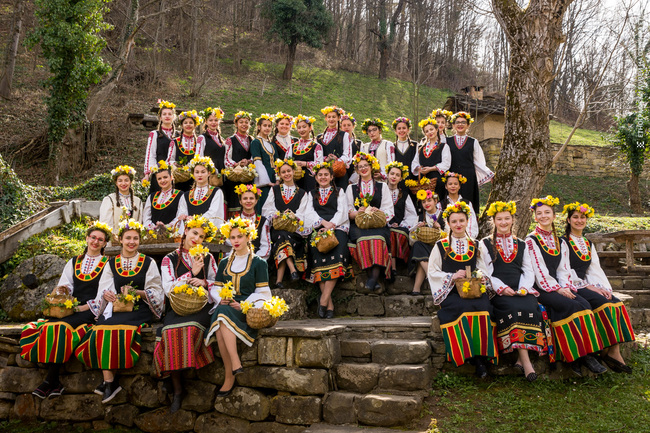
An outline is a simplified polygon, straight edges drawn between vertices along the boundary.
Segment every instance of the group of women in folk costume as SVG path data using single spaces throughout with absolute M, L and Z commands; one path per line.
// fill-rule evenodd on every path
M 529 355 L 530 351 L 548 355 L 551 362 L 561 360 L 568 363 L 575 374 L 582 376 L 582 365 L 598 375 L 607 370 L 594 355 L 616 372 L 632 372 L 621 356 L 619 343 L 635 340 L 627 311 L 621 301 L 612 296 L 611 287 L 599 265 L 595 249 L 582 234 L 588 217 L 593 216 L 593 209 L 586 204 L 574 203 L 565 206 L 567 221 L 564 238 L 558 238 L 554 226 L 556 198 L 548 197 L 533 200 L 530 207 L 537 223 L 535 230 L 523 240 L 512 235 L 513 219 L 517 208 L 514 202 L 494 202 L 486 212 L 493 218 L 494 228 L 493 234 L 477 243 L 466 233 L 472 209 L 463 201 L 448 206 L 442 215 L 451 231 L 448 239 L 439 240 L 433 248 L 428 263 L 428 277 L 435 304 L 440 305 L 438 315 L 449 361 L 458 366 L 468 362 L 475 365 L 477 376 L 487 376 L 487 361 L 496 362 L 497 354 L 517 351 L 518 357 L 514 366 L 531 382 L 538 378 Z M 484 284 L 479 298 L 467 299 L 459 294 L 456 281 L 467 277 L 465 266 L 477 269 Z

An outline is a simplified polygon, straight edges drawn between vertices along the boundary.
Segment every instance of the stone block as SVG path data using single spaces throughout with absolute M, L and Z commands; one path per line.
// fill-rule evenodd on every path
M 169 408 L 163 407 L 158 409 L 140 414 L 134 420 L 136 426 L 142 431 L 150 433 L 172 433 L 192 430 L 195 424 L 196 416 L 193 412 L 181 409 L 173 414 L 169 414 Z
M 22 393 L 30 393 L 42 383 L 46 375 L 46 371 L 41 369 L 27 369 L 11 366 L 0 370 L 0 391 L 10 392 L 19 394 Z
M 308 317 L 308 313 L 306 297 L 306 291 L 302 290 L 292 289 L 286 288 L 288 289 L 273 289 L 272 292 L 273 296 L 278 296 L 284 299 L 289 307 L 289 310 L 282 316 L 281 320 L 296 320 L 305 319 Z
M 335 366 L 335 375 L 338 388 L 349 391 L 361 393 L 365 393 L 369 392 L 377 386 L 381 365 L 372 363 L 360 364 L 342 363 Z
M 0 400 L 8 400 L 13 401 L 16 399 L 17 395 L 18 394 L 7 392 L 0 392 Z
M 109 406 L 106 411 L 105 420 L 106 421 L 111 424 L 119 424 L 128 427 L 133 427 L 135 419 L 140 413 L 138 408 L 130 404 L 123 404 L 121 405 Z
M 294 339 L 294 353 L 295 365 L 302 367 L 313 367 L 330 368 L 339 362 L 341 357 L 339 340 L 334 337 L 327 337 L 318 339 L 308 339 L 302 338 L 298 339 Z
M 49 398 L 42 401 L 40 412 L 40 416 L 46 420 L 63 421 L 69 422 L 72 421 L 90 421 L 100 419 L 104 419 L 104 407 L 101 402 L 102 398 L 99 395 L 93 394 L 69 395 L 65 395 L 55 398 Z
M 374 426 L 390 427 L 408 424 L 419 415 L 422 403 L 421 398 L 410 396 L 376 395 L 369 394 L 356 397 L 354 403 L 359 423 Z
M 638 278 L 629 278 L 629 277 L 624 280 L 624 284 L 625 290 L 639 290 L 643 289 L 643 283 L 642 279 Z
M 397 275 L 394 283 L 386 285 L 386 295 L 398 295 L 410 293 L 413 289 L 413 280 L 410 278 L 405 276 L 401 276 Z
M 417 316 L 423 315 L 424 309 L 424 300 L 422 296 L 399 295 L 394 296 L 389 296 L 385 297 L 384 302 L 385 313 L 386 317 L 394 317 Z
M 8 354 L 7 355 L 7 366 L 15 366 L 16 364 L 16 358 L 20 355 L 18 355 L 14 353 L 10 353 Z
M 88 370 L 80 373 L 68 375 L 63 375 L 59 378 L 65 389 L 66 394 L 75 394 L 92 393 L 94 390 L 103 380 L 101 371 L 97 370 Z
M 218 432 L 239 433 L 247 433 L 249 425 L 249 422 L 243 419 L 229 416 L 218 413 L 207 413 L 209 414 L 204 414 L 198 417 L 194 426 L 194 431 L 197 433 L 214 433 Z
M 357 394 L 342 392 L 330 392 L 324 397 L 322 410 L 323 412 L 323 420 L 328 423 L 333 424 L 357 424 L 357 417 L 354 408 L 354 400 Z
M 371 346 L 372 354 L 372 360 L 374 363 L 391 365 L 402 364 L 418 364 L 426 362 L 431 353 L 431 349 L 429 345 L 426 341 L 406 341 L 393 339 L 395 340 L 381 340 L 373 342 Z
M 241 387 L 236 387 L 230 395 L 226 397 L 217 397 L 214 403 L 214 409 L 219 412 L 228 415 L 243 418 L 252 421 L 263 421 L 268 417 L 270 410 L 270 401 L 264 394 L 251 388 Z
M 20 356 L 16 356 L 16 365 L 21 368 L 34 368 L 38 366 L 34 363 L 30 361 L 26 360 Z
M 251 423 L 248 427 L 247 433 L 304 433 L 305 429 L 304 426 L 290 425 L 283 424 L 275 422 L 259 422 L 255 423 Z
M 128 394 L 128 401 L 132 404 L 139 407 L 153 408 L 160 407 L 163 400 L 164 402 L 164 396 L 159 395 L 159 389 L 157 381 L 149 376 L 137 376 L 129 383 L 125 381 L 125 388 Z
M 371 357 L 371 351 L 370 342 L 366 340 L 344 340 L 340 342 L 341 356 L 346 357 L 360 358 L 367 357 Z
M 14 412 L 13 413 L 14 406 L 14 402 L 12 401 L 0 400 L 0 420 L 5 420 L 9 418 Z
M 70 374 L 75 373 L 80 373 L 84 371 L 85 369 L 84 365 L 75 357 L 73 356 L 64 364 L 64 368 L 63 369 L 65 372 Z
M 153 354 L 149 353 L 142 352 L 138 361 L 133 368 L 121 370 L 120 369 L 118 374 L 123 376 L 144 375 L 154 375 L 153 360 Z
M 92 429 L 96 431 L 108 430 L 112 428 L 110 424 L 108 422 L 101 420 L 97 420 L 92 422 Z
M 620 290 L 624 289 L 624 285 L 623 278 L 613 277 L 608 277 L 608 281 L 609 281 L 611 285 L 613 290 Z
M 30 394 L 21 394 L 17 396 L 13 405 L 13 416 L 25 420 L 36 419 L 39 414 L 42 400 L 34 396 Z
M 223 364 L 221 358 L 216 358 L 213 362 L 202 368 L 197 371 L 197 375 L 200 380 L 209 382 L 210 383 L 221 386 L 223 384 L 225 377 L 225 372 Z
M 431 388 L 431 382 L 432 376 L 431 369 L 427 363 L 422 365 L 396 365 L 383 368 L 379 375 L 378 389 L 387 390 L 413 391 L 418 390 L 427 390 Z
M 247 346 L 238 340 L 238 349 L 242 363 L 246 365 L 252 365 L 257 364 L 258 358 L 258 342 L 254 341 L 252 346 Z M 218 353 L 218 351 L 215 345 L 215 349 Z
M 283 337 L 263 337 L 258 340 L 258 363 L 262 365 L 286 365 L 287 338 Z
M 182 409 L 203 413 L 211 410 L 217 386 L 210 383 L 196 380 L 185 381 L 184 388 L 186 390 L 186 394 L 183 398 L 182 405 Z
M 646 289 L 650 289 L 650 278 L 644 278 L 642 281 L 643 288 Z
M 276 421 L 287 424 L 299 424 L 306 425 L 319 422 L 321 418 L 321 398 L 312 396 L 275 396 L 271 402 L 271 414 L 275 416 Z
M 300 395 L 324 395 L 328 390 L 328 370 L 320 369 L 293 368 L 256 366 L 244 369 L 244 373 L 238 376 L 237 380 L 240 385 L 250 387 L 258 387 L 275 389 L 279 391 L 285 391 Z
M 385 311 L 383 302 L 381 296 L 371 295 L 366 296 L 359 296 L 354 298 L 352 302 L 356 302 L 356 310 L 359 316 L 380 316 L 384 315 Z

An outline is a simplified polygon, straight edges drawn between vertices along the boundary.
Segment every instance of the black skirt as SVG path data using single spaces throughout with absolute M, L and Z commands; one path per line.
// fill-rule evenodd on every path
M 420 262 L 428 261 L 432 250 L 434 246 L 420 241 L 416 241 L 411 248 L 411 251 L 408 264 L 408 275 L 411 276 L 415 275 Z
M 330 251 L 326 253 L 321 253 L 316 247 L 309 245 L 309 266 L 310 274 L 309 281 L 313 283 L 321 281 L 325 281 L 343 277 L 350 271 L 350 253 L 347 245 L 348 239 L 348 235 L 344 231 L 336 229 L 334 233 L 339 244 Z
M 437 317 L 439 318 L 440 324 L 450 323 L 456 321 L 463 313 L 478 312 L 488 312 L 491 316 L 493 313 L 493 309 L 488 296 L 485 292 L 480 298 L 472 299 L 465 299 L 460 297 L 455 287 L 450 292 L 446 298 L 440 305 L 440 309 L 437 313 Z

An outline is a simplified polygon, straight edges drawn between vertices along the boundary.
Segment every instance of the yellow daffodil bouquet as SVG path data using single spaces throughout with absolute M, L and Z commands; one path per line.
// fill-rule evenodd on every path
M 234 182 L 238 182 L 247 183 L 253 181 L 257 175 L 257 172 L 254 164 L 249 164 L 245 166 L 238 165 L 234 167 L 224 168 L 221 173 L 226 176 L 230 181 Z
M 141 243 L 146 244 L 172 243 L 176 242 L 180 240 L 177 231 L 176 227 L 161 226 L 157 226 L 152 229 L 147 230 L 143 235 Z
M 198 259 L 200 260 L 204 258 L 210 252 L 209 249 L 200 244 L 189 249 L 188 254 L 194 259 Z
M 137 287 L 133 286 L 132 282 L 127 285 L 122 287 L 122 289 L 117 295 L 117 301 L 113 303 L 113 312 L 124 312 L 137 311 L 139 307 L 136 303 L 142 298 L 136 293 Z
M 43 314 L 49 317 L 62 318 L 73 314 L 76 310 L 79 302 L 76 298 L 71 296 L 67 287 L 60 286 L 56 288 L 52 293 L 46 296 L 42 303 L 43 310 Z
M 198 286 L 194 286 L 186 283 L 174 287 L 171 291 L 169 295 L 170 304 L 173 310 L 179 315 L 184 316 L 198 312 L 207 304 L 208 298 L 208 292 L 205 288 Z
M 264 301 L 262 308 L 255 308 L 252 302 L 245 301 L 240 304 L 242 311 L 246 316 L 247 324 L 255 329 L 260 329 L 273 326 L 277 323 L 278 318 L 288 311 L 289 307 L 284 299 L 274 295 L 270 300 Z
M 234 289 L 233 282 L 229 281 L 222 286 L 220 290 L 219 295 L 221 299 L 232 300 L 234 299 L 235 292 Z
M 484 275 L 479 269 L 472 270 L 468 265 L 465 269 L 466 274 L 466 278 L 460 278 L 455 281 L 457 291 L 461 298 L 468 299 L 474 299 L 479 298 L 486 293 L 486 287 L 484 283 Z
M 295 232 L 300 228 L 301 230 L 304 226 L 304 222 L 299 219 L 291 210 L 287 210 L 283 212 L 276 211 L 273 217 L 273 228 L 276 230 L 282 230 L 291 232 Z

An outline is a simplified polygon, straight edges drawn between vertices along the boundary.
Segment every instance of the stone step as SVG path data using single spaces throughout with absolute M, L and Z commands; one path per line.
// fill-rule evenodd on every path
M 404 426 L 410 424 L 420 413 L 423 401 L 423 396 L 408 396 L 385 394 L 364 394 L 337 391 L 326 394 L 323 400 L 323 420 L 330 424 L 358 424 L 383 427 Z
M 402 365 L 384 365 L 376 363 L 340 363 L 334 367 L 334 376 L 338 389 L 361 393 L 367 393 L 380 390 L 410 393 L 416 391 L 426 391 L 431 388 L 432 370 L 429 363 Z
M 379 339 L 374 340 L 362 339 L 343 339 L 341 342 L 341 356 L 345 358 L 366 359 L 374 363 L 386 365 L 409 364 L 420 364 L 425 362 L 431 354 L 431 348 L 427 341 L 421 340 Z
M 633 308 L 650 308 L 650 290 L 643 289 L 645 290 L 619 290 L 614 293 L 618 296 L 621 294 L 631 297 L 631 300 L 626 305 Z
M 418 316 L 430 316 L 439 308 L 433 304 L 433 300 L 430 294 L 426 294 L 415 296 L 408 294 L 393 295 L 363 294 L 347 291 L 343 292 L 336 289 L 333 295 L 336 316 L 393 317 Z M 314 316 L 316 307 L 314 306 Z
M 358 426 L 344 425 L 336 425 L 324 423 L 311 424 L 303 433 L 396 433 L 396 429 L 377 427 Z M 423 433 L 413 430 L 401 430 L 400 428 L 399 433 Z

